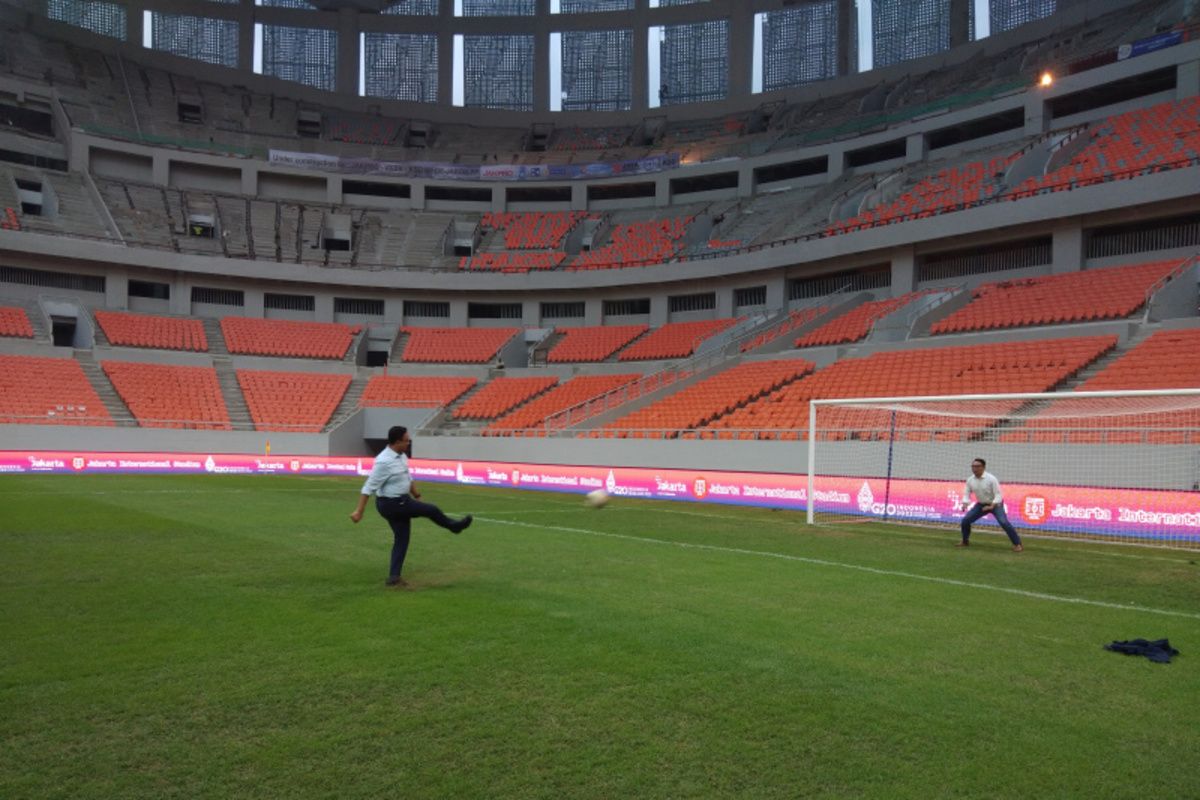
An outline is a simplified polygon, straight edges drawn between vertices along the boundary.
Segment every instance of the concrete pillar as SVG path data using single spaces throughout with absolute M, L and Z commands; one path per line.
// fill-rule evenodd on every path
M 180 315 L 191 315 L 191 283 L 183 277 L 177 277 L 170 283 L 170 294 L 169 305 L 170 313 Z
M 162 186 L 169 186 L 170 162 L 169 156 L 165 153 L 157 150 L 152 157 L 152 174 L 151 179 L 152 183 Z
M 753 14 L 746 12 L 731 15 L 728 31 L 728 57 L 727 62 L 729 69 L 726 97 L 750 97 L 753 71 Z
M 384 321 L 389 324 L 403 324 L 403 299 L 398 297 L 390 296 L 384 296 Z
M 1200 60 L 1177 65 L 1177 86 L 1176 93 L 1177 99 L 1186 99 L 1200 94 Z
M 549 74 L 550 54 L 549 49 L 550 45 L 549 30 L 544 27 L 534 32 L 533 52 L 532 57 L 534 61 L 533 78 L 533 112 L 540 112 L 549 111 L 550 105 L 550 78 Z M 548 19 L 550 15 L 549 8 L 549 0 L 537 0 L 536 7 L 536 12 L 539 19 Z
M 332 205 L 341 205 L 343 201 L 343 178 L 339 175 L 331 175 L 327 177 L 326 186 L 326 201 Z
M 752 197 L 755 191 L 754 170 L 753 166 L 746 165 L 738 167 L 738 180 L 737 195 L 739 198 Z
M 968 43 L 970 39 L 970 14 L 971 0 L 950 0 L 949 14 L 950 18 L 950 47 L 955 48 Z
M 844 149 L 836 149 L 830 151 L 828 155 L 827 174 L 827 182 L 833 182 L 842 176 L 846 169 L 846 153 Z
M 1077 271 L 1083 267 L 1085 259 L 1084 238 L 1082 226 L 1078 219 L 1060 221 L 1056 226 L 1052 235 L 1052 258 L 1051 271 L 1056 274 Z
M 715 314 L 717 318 L 728 318 L 734 316 L 734 289 L 731 287 L 723 287 L 716 290 L 716 305 Z
M 855 6 L 855 0 L 838 0 L 837 7 L 837 52 L 836 75 L 843 76 L 856 73 L 858 68 L 857 63 L 851 63 L 851 52 L 857 52 L 856 42 L 852 42 L 851 37 L 856 29 L 853 21 L 857 12 Z
M 315 297 L 314 310 L 314 317 L 315 321 L 326 322 L 330 322 L 334 321 L 334 304 L 332 295 L 318 293 Z
M 1035 90 L 1027 93 L 1025 101 L 1025 124 L 1024 131 L 1025 135 L 1035 136 L 1048 131 L 1050 118 L 1046 104 L 1046 97 L 1039 91 Z
M 242 194 L 251 197 L 257 196 L 258 192 L 259 174 L 258 167 L 254 165 L 248 164 L 241 167 L 241 174 Z
M 924 133 L 916 133 L 906 137 L 906 163 L 917 163 L 925 160 L 928 152 L 927 140 Z
M 340 94 L 352 97 L 358 97 L 359 89 L 359 69 L 360 55 L 359 22 L 357 10 L 349 7 L 338 8 L 337 29 L 337 60 L 335 78 L 335 85 Z
M 111 267 L 106 269 L 105 282 L 105 308 L 122 310 L 128 308 L 128 275 L 127 270 Z
M 540 312 L 540 301 L 534 300 L 527 300 L 522 302 L 522 323 L 523 327 L 532 328 L 542 327 Z
M 244 303 L 243 312 L 245 316 L 255 318 L 265 317 L 265 291 L 257 289 L 246 289 L 244 292 Z M 318 296 L 317 300 L 318 306 L 321 300 Z M 329 319 L 332 320 L 332 312 Z
M 766 306 L 768 310 L 786 309 L 788 304 L 787 295 L 787 282 L 785 276 L 779 275 L 779 276 L 771 278 L 766 281 Z
M 255 7 L 253 3 L 247 4 L 239 4 L 237 16 L 239 25 L 238 32 L 238 70 L 250 74 L 253 70 L 255 22 L 254 17 Z
M 587 190 L 587 186 L 585 182 L 577 182 L 571 185 L 571 209 L 579 211 L 587 210 L 588 205 Z
M 914 290 L 916 285 L 915 254 L 913 248 L 909 246 L 893 252 L 891 263 L 891 297 L 899 296 Z
M 411 185 L 410 196 L 411 209 L 416 210 L 424 210 L 426 205 L 425 194 L 425 184 L 415 182 Z
M 468 313 L 468 303 L 465 301 L 452 301 L 450 303 L 450 316 L 446 324 L 450 327 L 467 327 L 469 322 Z
M 650 298 L 650 315 L 649 324 L 653 327 L 658 327 L 666 324 L 669 320 L 669 302 L 667 296 L 661 295 L 655 295 Z
M 669 206 L 671 202 L 670 185 L 669 178 L 664 176 L 655 178 L 655 207 L 660 208 Z
M 585 312 L 584 325 L 591 326 L 597 326 L 603 324 L 603 303 L 602 299 L 593 297 L 585 300 Z

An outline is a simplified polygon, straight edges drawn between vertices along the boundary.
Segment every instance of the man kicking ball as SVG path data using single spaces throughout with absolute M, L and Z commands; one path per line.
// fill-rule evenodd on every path
M 387 520 L 393 531 L 394 539 L 387 585 L 402 588 L 408 585 L 400 576 L 409 544 L 412 518 L 424 517 L 457 535 L 472 523 L 472 516 L 468 515 L 456 521 L 450 519 L 436 505 L 420 502 L 421 495 L 413 483 L 408 467 L 407 454 L 410 450 L 411 440 L 405 426 L 393 426 L 388 430 L 388 445 L 376 458 L 370 474 L 361 490 L 357 507 L 349 516 L 353 523 L 361 521 L 370 494 L 375 494 L 377 512 Z
M 975 501 L 961 521 L 962 540 L 956 546 L 963 547 L 968 546 L 972 523 L 990 513 L 1008 536 L 1013 545 L 1013 552 L 1023 552 L 1023 547 L 1020 537 L 1008 519 L 1005 510 L 1000 485 L 996 477 L 985 470 L 986 462 L 983 458 L 976 458 L 971 465 L 973 475 L 967 478 L 961 507 L 966 508 L 970 505 L 970 497 L 974 495 Z

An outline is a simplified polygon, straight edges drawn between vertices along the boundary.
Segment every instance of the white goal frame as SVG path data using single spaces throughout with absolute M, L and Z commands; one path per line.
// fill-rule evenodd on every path
M 808 525 L 816 524 L 818 448 L 836 446 L 840 443 L 822 441 L 817 434 L 823 430 L 818 428 L 820 411 L 833 406 L 892 407 L 893 413 L 920 413 L 903 410 L 904 406 L 919 406 L 932 403 L 947 404 L 962 402 L 965 409 L 968 403 L 983 401 L 1010 402 L 1092 400 L 1129 398 L 1153 401 L 1157 399 L 1165 401 L 1161 409 L 1131 410 L 1125 413 L 1161 413 L 1171 410 L 1172 398 L 1177 398 L 1174 404 L 1189 411 L 1200 408 L 1200 388 L 1183 389 L 1070 392 L 975 394 L 919 396 L 868 397 L 815 399 L 810 401 L 807 444 L 808 448 L 807 465 L 806 518 Z M 1184 447 L 1195 451 L 1200 464 L 1200 444 L 1184 443 L 1178 444 L 1144 444 L 1135 446 L 1158 448 Z M 886 437 L 888 452 L 888 481 L 892 481 L 890 461 L 898 439 L 895 428 Z M 943 527 L 947 522 L 913 519 L 912 523 Z M 1196 492 L 1195 508 L 1188 508 L 1188 520 L 1193 512 L 1200 515 L 1200 492 Z M 1000 475 L 1001 482 L 1018 481 L 1019 475 Z M 959 487 L 966 481 L 968 466 L 964 462 Z M 1113 447 L 1119 445 L 1101 444 L 1070 445 L 1081 447 Z M 1200 531 L 1198 531 L 1196 543 L 1188 542 L 1183 546 L 1192 547 L 1200 546 Z M 996 443 L 984 442 L 980 443 L 980 449 L 985 450 Z M 1193 485 L 1179 490 L 1187 494 L 1196 490 Z M 1109 419 L 1119 413 L 1095 415 Z M 935 480 L 945 481 L 950 479 L 940 476 Z M 863 520 L 873 520 L 871 516 L 865 516 Z M 1105 540 L 1097 536 L 1097 541 Z M 886 513 L 883 519 L 888 522 Z

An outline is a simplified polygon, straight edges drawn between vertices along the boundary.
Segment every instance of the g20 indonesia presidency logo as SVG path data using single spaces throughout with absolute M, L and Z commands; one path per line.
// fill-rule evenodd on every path
M 1047 516 L 1047 501 L 1045 497 L 1038 495 L 1026 495 L 1022 502 L 1021 510 L 1023 518 L 1028 522 L 1035 525 L 1044 522 Z

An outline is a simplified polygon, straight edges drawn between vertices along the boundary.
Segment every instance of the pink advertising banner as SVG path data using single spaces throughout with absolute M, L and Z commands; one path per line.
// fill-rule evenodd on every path
M 791 474 L 585 466 L 574 466 L 412 459 L 410 468 L 415 478 L 426 481 L 573 493 L 604 489 L 612 496 L 806 510 L 807 475 Z M 1005 506 L 1013 523 L 1024 530 L 1068 531 L 1158 540 L 1167 539 L 1200 543 L 1200 492 L 1103 488 L 1005 483 Z M 368 475 L 373 459 L 308 456 L 268 456 L 228 454 L 30 452 L 0 452 L 0 473 L 115 474 L 254 474 L 362 476 Z M 815 482 L 816 512 L 894 520 L 957 524 L 963 482 L 951 481 L 818 476 Z M 978 524 L 995 525 L 990 515 Z

